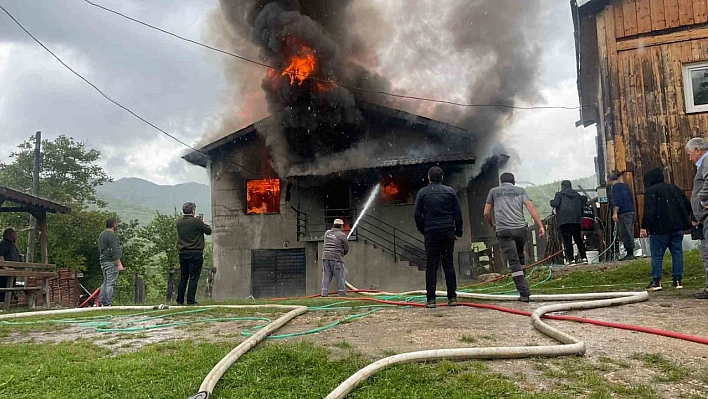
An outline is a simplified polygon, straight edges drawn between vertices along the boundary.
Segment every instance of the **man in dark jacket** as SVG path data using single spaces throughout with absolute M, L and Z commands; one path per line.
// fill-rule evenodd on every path
M 673 288 L 682 289 L 683 259 L 682 241 L 685 231 L 690 229 L 691 204 L 687 197 L 677 186 L 665 183 L 662 168 L 654 168 L 644 174 L 644 183 L 646 189 L 642 222 L 641 237 L 645 238 L 649 235 L 650 241 L 652 272 L 652 280 L 646 291 L 662 291 L 661 279 L 664 254 L 668 248 L 672 256 L 672 272 Z
M 19 252 L 16 246 L 17 234 L 13 228 L 8 228 L 3 231 L 2 239 L 0 242 L 0 260 L 18 262 L 22 262 L 22 256 Z M 0 276 L 0 288 L 6 288 L 8 280 L 7 277 Z M 11 292 L 0 294 L 0 302 L 4 302 L 6 297 L 11 298 Z
M 632 192 L 628 185 L 622 181 L 623 177 L 617 173 L 613 173 L 608 176 L 608 182 L 611 187 L 613 214 L 613 221 L 618 224 L 621 239 L 627 255 L 621 260 L 635 260 L 634 251 L 635 246 L 634 241 L 634 228 L 635 210 Z
M 555 198 L 550 201 L 550 206 L 556 209 L 556 217 L 564 243 L 567 261 L 570 265 L 575 263 L 573 244 L 573 239 L 578 248 L 580 261 L 584 264 L 588 264 L 585 246 L 581 234 L 581 224 L 583 215 L 583 211 L 587 202 L 587 197 L 581 195 L 572 188 L 572 183 L 567 180 L 561 181 L 561 191 L 556 193 Z
M 437 271 L 442 259 L 443 268 L 445 275 L 447 288 L 448 306 L 458 306 L 456 294 L 456 277 L 453 262 L 454 243 L 463 235 L 463 221 L 460 203 L 455 190 L 442 184 L 443 176 L 443 170 L 436 166 L 427 171 L 430 184 L 419 191 L 416 199 L 414 217 L 418 231 L 425 236 L 426 264 L 426 274 L 427 308 L 436 308 L 436 299 Z
M 187 291 L 187 305 L 197 305 L 196 298 L 196 292 L 203 264 L 203 254 L 205 243 L 204 238 L 204 234 L 211 235 L 212 231 L 210 226 L 203 221 L 201 216 L 195 217 L 196 204 L 188 202 L 183 205 L 183 217 L 176 221 L 176 225 L 178 236 L 178 241 L 177 245 L 179 254 L 180 270 L 180 279 L 178 287 L 177 302 L 181 306 L 184 302 L 185 291 Z

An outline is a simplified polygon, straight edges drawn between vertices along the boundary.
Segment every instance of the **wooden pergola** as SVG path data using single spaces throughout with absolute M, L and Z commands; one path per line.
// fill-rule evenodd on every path
M 0 292 L 5 292 L 5 306 L 9 307 L 10 295 L 12 291 L 27 291 L 39 290 L 39 287 L 31 287 L 17 288 L 13 287 L 15 278 L 20 277 L 33 277 L 45 280 L 44 287 L 47 306 L 49 306 L 49 289 L 48 280 L 57 276 L 56 266 L 48 263 L 47 213 L 54 213 L 69 214 L 72 209 L 59 203 L 21 192 L 4 186 L 0 186 L 0 213 L 10 213 L 19 212 L 28 213 L 36 218 L 40 233 L 41 259 L 40 263 L 0 261 L 0 276 L 8 277 L 7 287 L 0 287 Z M 30 300 L 33 307 L 33 295 Z M 8 206 L 8 202 L 13 203 Z

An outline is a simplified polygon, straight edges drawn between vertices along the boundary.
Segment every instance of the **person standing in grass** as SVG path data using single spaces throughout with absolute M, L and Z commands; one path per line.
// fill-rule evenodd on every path
M 484 213 L 485 219 L 495 232 L 500 245 L 512 272 L 512 277 L 519 295 L 519 302 L 530 302 L 530 288 L 524 273 L 524 266 L 525 262 L 524 251 L 528 234 L 528 225 L 524 216 L 524 205 L 538 226 L 539 237 L 543 238 L 545 234 L 545 228 L 538 212 L 524 189 L 515 185 L 515 176 L 510 173 L 503 173 L 500 177 L 501 185 L 490 190 L 485 204 Z
M 203 255 L 205 244 L 204 234 L 211 235 L 212 231 L 211 227 L 204 221 L 202 215 L 195 217 L 196 208 L 196 204 L 192 202 L 188 202 L 183 205 L 183 216 L 176 221 L 176 227 L 178 235 L 178 239 L 177 246 L 179 254 L 180 272 L 180 278 L 178 286 L 177 301 L 177 305 L 184 305 L 185 292 L 187 292 L 187 305 L 197 305 L 196 298 L 197 289 L 203 265 Z
M 417 229 L 424 237 L 424 243 L 426 255 L 426 308 L 436 308 L 437 272 L 441 264 L 445 275 L 448 301 L 448 306 L 458 306 L 456 291 L 457 286 L 453 255 L 455 242 L 463 236 L 463 220 L 460 203 L 455 189 L 443 184 L 444 172 L 440 167 L 434 166 L 428 170 L 429 184 L 417 193 L 414 209 L 414 217 Z
M 581 224 L 583 215 L 583 211 L 587 202 L 587 197 L 581 195 L 572 188 L 572 183 L 568 180 L 561 181 L 561 191 L 556 193 L 554 199 L 550 201 L 551 207 L 555 209 L 557 221 L 564 243 L 567 263 L 572 265 L 576 263 L 573 245 L 573 239 L 578 248 L 579 256 L 579 261 L 584 264 L 588 264 L 585 245 L 582 236 Z
M 708 221 L 706 220 L 708 217 L 708 162 L 705 161 L 708 156 L 708 140 L 697 137 L 689 140 L 685 148 L 687 154 L 689 158 L 697 167 L 691 199 L 691 205 L 695 221 L 693 221 L 694 227 L 703 224 L 703 238 L 700 245 L 701 256 L 706 275 L 706 287 L 694 296 L 699 299 L 708 299 Z
M 661 281 L 664 255 L 668 247 L 672 257 L 672 275 L 673 287 L 679 289 L 683 288 L 682 284 L 683 266 L 683 241 L 684 231 L 689 230 L 691 225 L 690 221 L 691 205 L 688 199 L 681 189 L 672 184 L 665 183 L 662 168 L 654 168 L 644 174 L 645 193 L 643 214 L 640 235 L 643 238 L 649 237 L 650 241 L 652 278 L 651 283 L 646 287 L 647 291 L 662 291 Z
M 99 259 L 100 264 L 103 275 L 103 282 L 100 289 L 99 302 L 99 306 L 112 306 L 112 300 L 113 292 L 117 283 L 119 272 L 124 269 L 121 261 L 122 249 L 118 237 L 115 233 L 117 226 L 117 220 L 113 218 L 106 219 L 106 229 L 100 234 L 98 239 Z
M 607 180 L 611 187 L 613 216 L 613 221 L 618 224 L 621 239 L 626 252 L 625 257 L 621 260 L 631 260 L 635 259 L 634 252 L 635 245 L 634 240 L 634 231 L 635 211 L 633 195 L 631 190 L 627 184 L 623 181 L 624 177 L 616 172 L 609 175 Z

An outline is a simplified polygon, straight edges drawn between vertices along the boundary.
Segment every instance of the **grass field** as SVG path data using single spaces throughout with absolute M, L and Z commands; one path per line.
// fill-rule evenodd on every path
M 180 327 L 174 339 L 143 345 L 133 350 L 130 346 L 140 334 L 114 334 L 113 341 L 123 350 L 117 351 L 88 339 L 79 338 L 58 343 L 44 342 L 9 342 L 27 333 L 58 334 L 66 325 L 46 324 L 0 325 L 0 398 L 136 398 L 183 399 L 195 393 L 203 378 L 216 363 L 243 338 L 235 338 L 231 341 L 195 341 L 193 337 L 200 325 Z M 593 399 L 674 397 L 664 395 L 676 384 L 695 384 L 708 386 L 708 365 L 685 364 L 647 351 L 636 353 L 629 358 L 619 358 L 611 355 L 592 358 L 532 359 L 535 371 L 548 386 L 542 390 L 526 382 L 523 373 L 514 378 L 514 370 L 502 373 L 490 367 L 491 363 L 477 362 L 414 364 L 395 366 L 378 374 L 355 390 L 348 398 L 426 398 L 472 398 L 547 399 L 580 397 Z M 214 391 L 215 398 L 322 398 L 346 378 L 374 359 L 358 350 L 352 342 L 342 339 L 329 346 L 321 345 L 315 342 L 287 341 L 269 342 L 253 350 L 233 366 Z M 594 291 L 583 287 L 597 285 L 616 285 L 617 290 L 638 289 L 637 284 L 648 282 L 648 262 L 639 259 L 599 273 L 591 270 L 573 272 L 552 278 L 536 288 L 534 292 L 577 292 Z M 670 295 L 688 296 L 691 289 L 702 286 L 702 267 L 696 253 L 686 255 L 686 288 L 683 293 Z M 648 369 L 652 376 L 647 384 L 619 380 L 611 375 L 635 368 Z M 319 306 L 332 303 L 332 299 L 291 300 L 286 303 Z M 249 311 L 213 310 L 209 316 L 248 315 Z M 481 339 L 462 335 L 459 344 L 475 344 Z M 694 399 L 705 396 L 706 390 L 679 397 Z M 537 282 L 547 278 L 545 273 L 537 273 L 532 280 Z M 109 312 L 116 317 L 135 312 Z M 102 313 L 92 313 L 80 317 L 97 316 Z M 383 355 L 394 354 L 384 350 Z M 251 304 L 255 302 L 232 301 Z

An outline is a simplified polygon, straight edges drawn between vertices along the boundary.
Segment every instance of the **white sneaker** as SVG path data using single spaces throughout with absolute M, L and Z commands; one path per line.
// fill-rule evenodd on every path
M 584 258 L 581 260 L 582 264 L 587 264 L 589 263 L 587 258 Z

